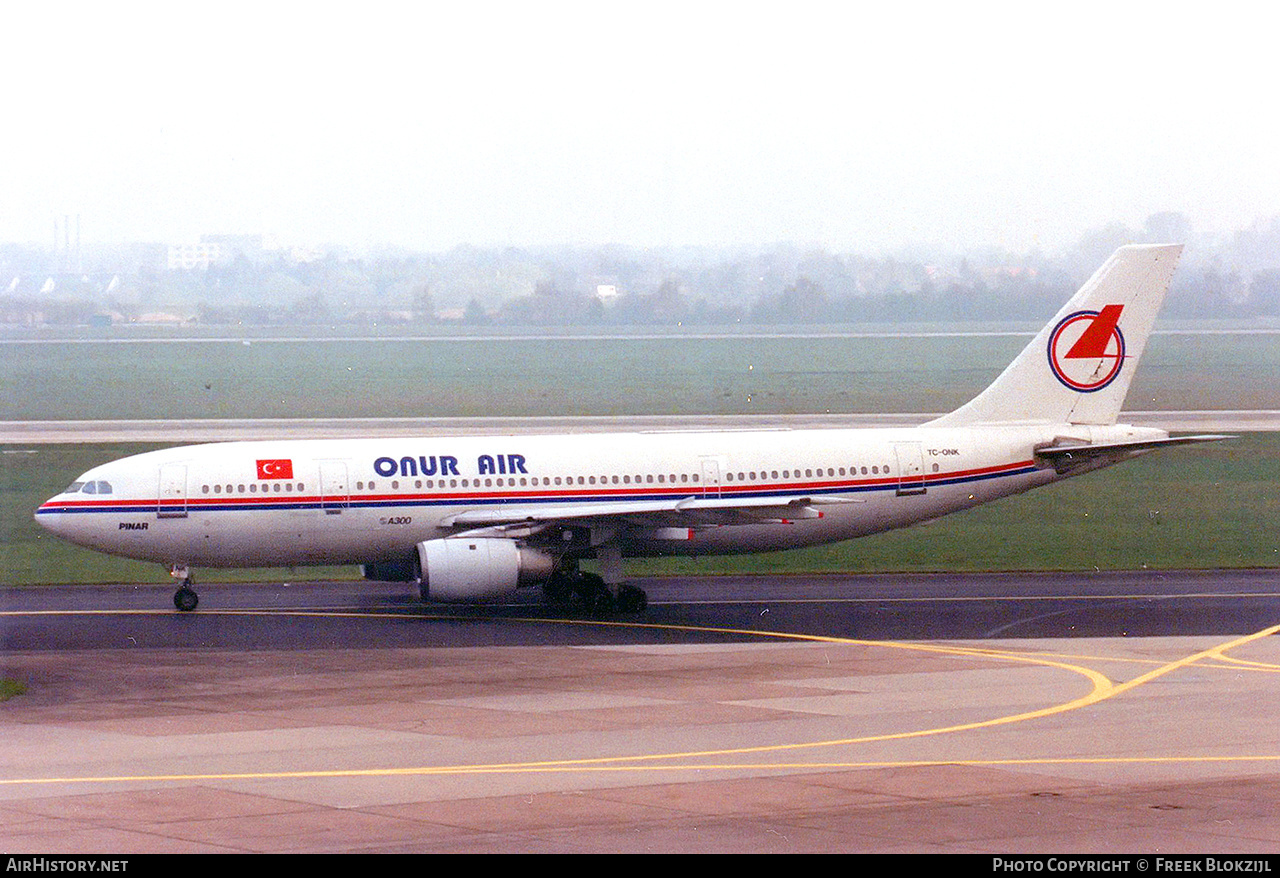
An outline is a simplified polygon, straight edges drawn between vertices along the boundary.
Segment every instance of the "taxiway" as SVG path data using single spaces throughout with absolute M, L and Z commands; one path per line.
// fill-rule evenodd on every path
M 1273 814 L 1280 797 L 1279 594 L 1271 571 L 1040 576 L 739 578 L 649 582 L 651 609 L 641 618 L 574 619 L 545 614 L 533 599 L 479 610 L 417 605 L 393 585 L 206 586 L 206 600 L 194 615 L 167 610 L 163 587 L 6 589 L 0 625 L 5 649 L 0 676 L 24 681 L 28 691 L 0 704 L 0 844 L 7 851 L 591 851 L 1268 852 L 1280 841 Z

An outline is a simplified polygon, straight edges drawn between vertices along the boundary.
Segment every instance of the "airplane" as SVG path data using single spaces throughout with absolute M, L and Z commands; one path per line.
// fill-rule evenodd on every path
M 172 448 L 135 455 L 90 469 L 36 510 L 35 521 L 63 539 L 101 552 L 161 563 L 179 583 L 173 602 L 181 612 L 196 609 L 191 568 L 360 564 L 367 580 L 415 583 L 424 601 L 490 601 L 510 596 L 521 586 L 541 584 L 546 601 L 596 612 L 642 612 L 648 597 L 622 575 L 624 557 L 762 552 L 837 542 L 914 524 L 1094 470 L 1164 447 L 1222 439 L 1217 435 L 1171 436 L 1163 430 L 1116 423 L 1123 401 L 1181 252 L 1181 244 L 1123 246 L 1093 275 L 988 388 L 957 410 L 915 428 L 838 429 L 771 429 L 226 442 Z M 583 559 L 596 559 L 600 574 L 582 571 Z

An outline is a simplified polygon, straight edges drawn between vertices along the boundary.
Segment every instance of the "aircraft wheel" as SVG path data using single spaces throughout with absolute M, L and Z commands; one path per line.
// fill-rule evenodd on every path
M 592 608 L 599 592 L 605 588 L 602 578 L 594 574 L 579 572 L 570 579 L 571 587 L 574 595 L 581 604 L 588 609 Z
M 607 615 L 613 613 L 616 607 L 616 601 L 612 592 L 606 587 L 602 585 L 595 595 L 591 605 L 592 612 L 597 615 Z
M 615 599 L 613 594 L 600 576 L 592 573 L 580 573 L 573 584 L 573 589 L 582 606 L 587 612 L 595 614 L 607 614 L 613 612 L 615 608 Z
M 620 612 L 631 614 L 642 613 L 647 607 L 647 593 L 639 587 L 628 585 L 624 585 L 619 588 L 617 599 L 617 607 Z
M 544 603 L 550 606 L 563 608 L 567 606 L 572 602 L 573 594 L 573 583 L 569 577 L 558 573 L 552 575 L 542 587 Z
M 173 600 L 175 606 L 179 611 L 188 612 L 195 610 L 198 603 L 198 595 L 193 589 L 186 585 L 184 585 L 175 592 Z

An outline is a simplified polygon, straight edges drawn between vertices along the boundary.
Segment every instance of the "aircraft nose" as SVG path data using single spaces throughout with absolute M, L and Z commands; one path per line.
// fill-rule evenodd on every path
M 45 529 L 59 536 L 65 536 L 69 516 L 64 505 L 58 502 L 60 495 L 55 495 L 44 502 L 34 513 L 34 521 Z

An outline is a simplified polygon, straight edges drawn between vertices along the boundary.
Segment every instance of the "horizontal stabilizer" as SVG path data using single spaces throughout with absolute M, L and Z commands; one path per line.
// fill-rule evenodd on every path
M 1034 452 L 1037 459 L 1052 465 L 1056 471 L 1064 474 L 1079 467 L 1103 461 L 1113 462 L 1161 448 L 1196 443 L 1219 441 L 1233 437 L 1227 435 L 1203 434 L 1196 435 L 1137 441 L 1089 444 L 1079 443 L 1055 444 L 1036 448 Z

